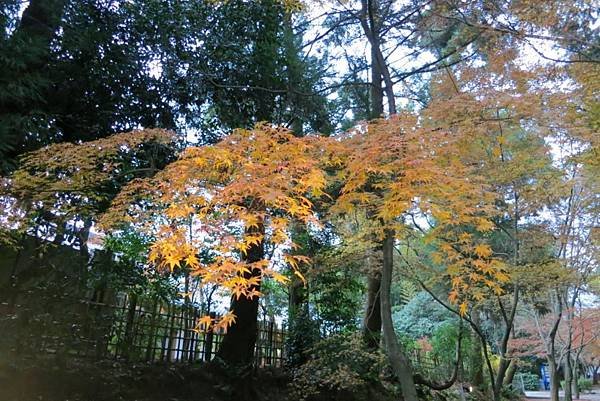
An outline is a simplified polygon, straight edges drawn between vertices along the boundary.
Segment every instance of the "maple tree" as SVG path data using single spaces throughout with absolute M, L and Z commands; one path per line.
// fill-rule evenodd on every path
M 296 138 L 289 130 L 260 123 L 252 130 L 239 129 L 214 146 L 187 148 L 176 162 L 172 163 L 149 181 L 133 181 L 114 201 L 112 210 L 103 221 L 106 226 L 112 221 L 121 222 L 121 217 L 131 211 L 129 195 L 144 192 L 156 203 L 165 207 L 161 209 L 165 223 L 156 228 L 157 240 L 150 250 L 149 261 L 161 268 L 173 269 L 185 265 L 202 280 L 202 285 L 215 284 L 232 293 L 231 311 L 219 319 L 204 317 L 199 321 L 200 328 L 213 330 L 228 329 L 220 353 L 227 362 L 251 362 L 256 337 L 256 321 L 261 279 L 268 276 L 280 282 L 287 282 L 287 278 L 276 270 L 277 260 L 265 253 L 265 244 L 275 247 L 290 249 L 294 247 L 288 232 L 293 221 L 304 224 L 317 223 L 311 200 L 325 195 L 326 176 L 321 167 L 321 139 L 317 137 Z M 307 262 L 306 256 L 285 252 L 279 258 L 279 262 L 290 265 L 296 275 L 302 277 L 298 265 Z M 209 243 L 216 257 L 208 263 L 201 263 L 196 254 Z M 189 235 L 181 223 L 191 218 L 193 235 Z M 128 221 L 135 221 L 138 215 L 129 213 Z M 154 229 L 156 223 L 152 219 L 148 224 Z
M 467 312 L 469 292 L 476 294 L 476 289 L 482 284 L 500 292 L 499 282 L 507 279 L 498 263 L 493 259 L 488 244 L 473 242 L 474 237 L 466 231 L 466 227 L 483 231 L 491 230 L 491 224 L 483 212 L 489 195 L 456 150 L 465 145 L 466 138 L 447 129 L 420 123 L 416 115 L 406 113 L 393 116 L 386 120 L 377 120 L 364 125 L 349 133 L 344 144 L 346 151 L 340 150 L 344 165 L 338 178 L 344 183 L 332 211 L 339 214 L 348 214 L 358 210 L 365 211 L 374 217 L 368 229 L 379 242 L 383 253 L 381 299 L 381 311 L 386 349 L 396 375 L 400 381 L 405 399 L 416 399 L 415 385 L 410 363 L 397 342 L 391 321 L 391 308 L 389 296 L 395 239 L 401 239 L 412 230 L 405 220 L 408 214 L 421 214 L 437 222 L 428 233 L 429 241 L 440 241 L 440 256 L 448 261 L 447 275 L 452 283 L 451 303 L 458 304 L 462 315 Z
M 568 190 L 561 176 L 568 168 L 552 166 L 551 147 L 546 138 L 559 138 L 562 132 L 570 132 L 585 142 L 579 149 L 585 149 L 584 154 L 594 148 L 591 131 L 580 120 L 585 114 L 577 112 L 568 105 L 580 104 L 576 99 L 585 92 L 547 91 L 546 83 L 556 78 L 556 70 L 540 67 L 525 69 L 516 61 L 519 54 L 509 48 L 505 51 L 488 48 L 485 68 L 465 64 L 439 74 L 432 81 L 433 94 L 431 103 L 424 113 L 434 125 L 441 127 L 450 126 L 457 132 L 465 133 L 474 140 L 456 152 L 469 152 L 471 163 L 484 180 L 498 195 L 493 208 L 487 210 L 486 214 L 498 229 L 494 235 L 474 236 L 491 243 L 477 250 L 483 255 L 499 258 L 512 279 L 500 285 L 501 289 L 490 299 L 475 287 L 470 290 L 475 300 L 474 309 L 465 317 L 481 341 L 495 400 L 500 398 L 502 388 L 512 381 L 517 361 L 511 354 L 509 341 L 512 333 L 523 287 L 538 280 L 542 272 L 548 268 L 548 255 L 543 252 L 553 247 L 546 232 L 548 226 L 540 224 L 539 214 L 568 197 Z M 496 316 L 502 326 L 500 333 L 502 340 L 492 346 L 500 356 L 499 364 L 495 370 L 491 363 L 488 347 L 489 340 L 481 328 L 478 308 L 485 308 Z M 529 281 L 522 275 L 525 270 L 538 276 Z M 564 110 L 562 114 L 557 124 L 556 110 Z M 593 224 L 594 219 L 582 218 L 582 221 Z M 553 389 L 558 389 L 558 381 L 553 381 Z M 493 299 L 498 303 L 489 309 Z M 438 258 L 437 263 L 442 262 L 445 258 Z M 578 233 L 576 238 L 586 238 Z
M 589 281 L 597 273 L 597 238 L 595 233 L 598 220 L 598 208 L 597 195 L 599 182 L 594 171 L 596 162 L 589 155 L 597 152 L 597 129 L 589 121 L 590 114 L 585 105 L 586 93 L 581 93 L 578 88 L 560 95 L 558 101 L 562 103 L 553 110 L 561 114 L 561 122 L 556 128 L 554 139 L 558 154 L 556 163 L 562 172 L 561 182 L 563 191 L 559 200 L 550 206 L 552 217 L 551 229 L 556 239 L 554 246 L 556 259 L 560 267 L 568 273 L 568 279 L 558 284 L 555 306 L 558 311 L 554 323 L 558 325 L 564 320 L 567 327 L 565 364 L 563 368 L 565 373 L 565 399 L 571 400 L 577 386 L 576 370 L 572 363 L 573 355 L 577 354 L 575 342 L 575 323 L 577 319 L 575 313 L 578 301 L 585 292 Z
M 20 160 L 19 168 L 9 176 L 2 179 L 1 203 L 4 227 L 13 231 L 18 227 L 20 234 L 32 229 L 37 230 L 43 228 L 51 231 L 45 234 L 58 244 L 62 243 L 65 226 L 69 221 L 84 221 L 87 230 L 109 206 L 111 201 L 128 181 L 137 177 L 150 176 L 164 166 L 174 145 L 174 134 L 166 130 L 150 129 L 119 134 L 103 139 L 78 144 L 68 143 L 54 144 L 26 154 Z M 87 238 L 80 238 L 80 243 L 84 248 Z M 83 232 L 85 237 L 89 232 Z

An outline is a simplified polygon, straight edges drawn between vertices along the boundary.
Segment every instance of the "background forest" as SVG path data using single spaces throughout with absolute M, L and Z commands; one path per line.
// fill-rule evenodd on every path
M 9 400 L 233 400 L 517 400 L 527 391 L 546 390 L 552 401 L 584 399 L 600 377 L 599 241 L 600 173 L 600 5 L 594 0 L 304 0 L 0 0 L 0 397 Z

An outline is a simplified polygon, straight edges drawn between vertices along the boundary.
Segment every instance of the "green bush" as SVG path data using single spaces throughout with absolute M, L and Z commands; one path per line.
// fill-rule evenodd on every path
M 307 362 L 292 371 L 292 391 L 298 400 L 319 399 L 327 399 L 327 393 L 341 393 L 356 396 L 356 399 L 365 399 L 370 387 L 380 382 L 379 374 L 386 361 L 383 354 L 366 349 L 360 333 L 344 333 L 335 335 L 316 343 L 309 353 L 310 357 Z
M 532 373 L 528 372 L 521 372 L 516 374 L 513 382 L 513 386 L 519 389 L 523 386 L 525 391 L 534 391 L 539 390 L 540 383 L 540 379 L 537 374 Z
M 504 401 L 516 401 L 521 400 L 522 396 L 520 389 L 520 385 L 519 387 L 509 386 L 504 386 L 501 391 L 501 399 Z
M 436 328 L 430 341 L 433 349 L 433 353 L 439 360 L 442 365 L 451 367 L 455 365 L 456 349 L 459 333 L 459 327 L 456 321 L 447 321 Z M 465 327 L 463 330 L 462 341 L 461 346 L 464 350 L 468 350 L 472 349 L 471 338 L 467 335 Z
M 582 392 L 590 392 L 592 389 L 592 385 L 593 383 L 591 379 L 581 378 L 577 380 L 577 382 L 579 389 Z

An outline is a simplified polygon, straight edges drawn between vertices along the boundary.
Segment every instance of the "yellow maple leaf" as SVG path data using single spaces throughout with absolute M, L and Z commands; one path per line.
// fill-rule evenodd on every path
M 487 219 L 482 218 L 477 220 L 477 222 L 476 229 L 481 232 L 486 232 L 491 231 L 494 227 L 494 226 L 493 222 L 488 219 Z
M 232 325 L 236 322 L 236 317 L 234 313 L 230 311 L 223 315 L 219 321 L 218 325 L 222 328 L 226 330 Z
M 213 321 L 213 317 L 212 319 L 211 316 L 207 315 L 198 319 L 196 326 L 197 329 L 201 331 L 205 331 L 209 330 L 212 325 Z
M 467 312 L 468 306 L 466 302 L 462 302 L 459 308 L 459 312 L 461 316 L 465 316 Z
M 491 256 L 492 252 L 491 248 L 486 244 L 478 244 L 475 248 L 474 250 L 477 256 L 484 258 Z
M 450 302 L 451 303 L 455 305 L 458 299 L 458 292 L 455 290 L 453 290 L 449 293 L 448 298 Z
M 285 283 L 289 282 L 289 278 L 277 272 L 273 271 L 272 273 L 271 271 L 271 277 L 276 281 L 282 284 L 287 284 Z
M 199 261 L 196 256 L 195 253 L 191 253 L 186 257 L 185 261 L 188 266 L 194 269 L 198 268 L 199 266 Z
M 306 284 L 306 280 L 303 274 L 299 271 L 295 269 L 294 272 L 295 275 L 300 278 L 303 283 Z
M 175 267 L 179 267 L 180 265 L 180 263 L 179 258 L 172 254 L 167 254 L 165 257 L 165 261 L 164 263 L 169 266 L 170 270 L 173 271 Z

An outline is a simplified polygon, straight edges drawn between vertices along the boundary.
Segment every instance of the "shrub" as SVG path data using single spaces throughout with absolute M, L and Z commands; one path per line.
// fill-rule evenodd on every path
M 523 386 L 525 391 L 534 391 L 539 390 L 540 384 L 540 379 L 538 375 L 533 373 L 527 372 L 521 372 L 514 376 L 513 386 L 519 389 Z
M 504 386 L 502 389 L 501 394 L 501 398 L 502 400 L 511 401 L 516 401 L 522 399 L 520 389 L 513 386 Z
M 589 392 L 593 389 L 592 388 L 593 383 L 591 379 L 581 378 L 579 380 L 578 378 L 577 384 L 581 392 Z
M 320 341 L 311 349 L 308 361 L 292 371 L 292 390 L 298 400 L 314 399 L 321 395 L 325 395 L 330 392 L 338 392 L 356 395 L 368 393 L 368 388 L 380 382 L 379 373 L 384 365 L 384 356 L 379 352 L 373 352 L 366 349 L 361 336 L 357 333 L 345 333 L 336 335 Z
M 459 327 L 455 321 L 448 321 L 438 326 L 431 339 L 431 344 L 433 349 L 433 353 L 439 360 L 442 364 L 449 367 L 454 367 L 456 355 L 456 346 L 459 334 Z M 472 350 L 471 340 L 463 327 L 463 333 L 461 347 L 465 350 Z

